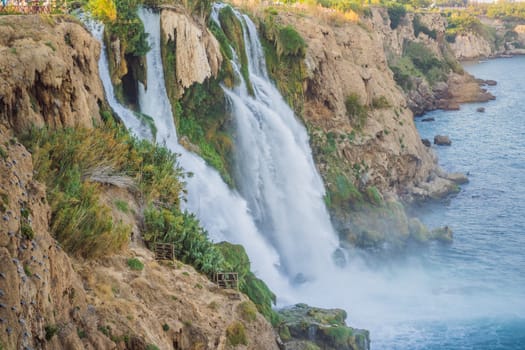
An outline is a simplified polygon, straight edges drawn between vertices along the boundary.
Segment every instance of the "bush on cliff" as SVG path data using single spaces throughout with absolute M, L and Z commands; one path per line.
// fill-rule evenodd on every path
M 396 29 L 406 14 L 406 9 L 403 5 L 396 2 L 392 2 L 387 5 L 387 10 L 390 20 L 390 25 L 391 29 Z

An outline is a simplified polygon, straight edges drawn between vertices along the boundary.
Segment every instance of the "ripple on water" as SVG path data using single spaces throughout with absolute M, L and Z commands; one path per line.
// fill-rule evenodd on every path
M 436 111 L 428 114 L 436 119 L 434 123 L 415 121 L 422 138 L 432 139 L 436 134 L 450 135 L 453 144 L 449 147 L 431 147 L 437 152 L 440 163 L 447 171 L 469 172 L 470 183 L 463 186 L 461 192 L 443 204 L 434 204 L 421 209 L 422 220 L 431 227 L 447 224 L 454 229 L 455 241 L 450 247 L 432 246 L 428 249 L 427 263 L 434 276 L 442 282 L 442 287 L 435 290 L 435 298 L 443 302 L 443 308 L 452 307 L 464 313 L 443 313 L 443 318 L 437 320 L 409 322 L 398 330 L 383 330 L 386 338 L 375 343 L 374 349 L 525 349 L 525 175 L 522 171 L 525 167 L 525 120 L 519 117 L 525 109 L 525 56 L 510 59 L 489 61 L 482 64 L 465 67 L 469 72 L 482 79 L 498 78 L 498 86 L 488 88 L 497 96 L 497 100 L 484 104 L 463 105 L 461 110 L 452 112 Z M 485 106 L 486 113 L 476 113 L 476 107 Z M 397 338 L 389 339 L 387 334 L 396 334 Z

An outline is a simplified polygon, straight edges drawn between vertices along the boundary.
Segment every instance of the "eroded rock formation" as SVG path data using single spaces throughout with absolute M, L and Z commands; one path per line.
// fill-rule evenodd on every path
M 83 28 L 68 17 L 44 17 L 35 15 L 33 16 L 1 16 L 0 21 L 0 50 L 2 58 L 0 62 L 0 120 L 17 132 L 26 130 L 33 125 L 39 127 L 46 125 L 53 127 L 70 126 L 90 126 L 95 121 L 99 121 L 99 106 L 104 102 L 104 94 L 98 74 L 97 64 L 100 47 L 96 40 Z

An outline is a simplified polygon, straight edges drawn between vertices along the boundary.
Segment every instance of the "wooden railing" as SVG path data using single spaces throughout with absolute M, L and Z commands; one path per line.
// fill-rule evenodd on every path
M 155 259 L 158 260 L 171 260 L 171 261 L 175 260 L 175 254 L 174 245 L 170 243 L 155 243 L 154 249 L 155 255 Z
M 239 289 L 238 280 L 238 273 L 236 272 L 221 272 L 219 273 L 215 273 L 213 276 L 213 282 L 215 282 L 219 287 L 229 289 L 233 289 L 237 290 Z

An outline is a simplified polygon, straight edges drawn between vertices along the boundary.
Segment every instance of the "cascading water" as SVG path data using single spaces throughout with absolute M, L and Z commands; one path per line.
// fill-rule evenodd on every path
M 311 158 L 305 132 L 268 79 L 260 47 L 252 42 L 256 36 L 250 20 L 243 19 L 251 82 L 254 88 L 254 96 L 250 96 L 242 84 L 232 90 L 225 89 L 237 124 L 238 171 L 240 190 L 246 200 L 228 189 L 216 171 L 206 166 L 205 162 L 178 145 L 169 102 L 165 92 L 160 54 L 159 16 L 141 9 L 140 15 L 150 36 L 151 51 L 148 55 L 148 90 L 141 89 L 139 98 L 142 111 L 154 118 L 158 131 L 156 140 L 180 155 L 179 161 L 185 170 L 195 174 L 187 179 L 188 197 L 187 209 L 196 213 L 214 240 L 224 239 L 245 245 L 254 268 L 284 302 L 304 302 L 323 307 L 341 307 L 349 311 L 349 323 L 371 330 L 372 348 L 410 349 L 505 348 L 505 344 L 523 344 L 524 338 L 501 338 L 508 343 L 484 342 L 501 336 L 494 327 L 517 318 L 519 322 L 509 323 L 518 331 L 525 326 L 523 290 L 518 282 L 517 291 L 499 280 L 488 288 L 484 287 L 483 279 L 492 266 L 482 263 L 475 265 L 465 255 L 478 253 L 475 248 L 459 253 L 437 246 L 429 246 L 431 256 L 415 254 L 401 261 L 393 261 L 391 265 L 372 269 L 360 259 L 352 258 L 345 268 L 335 268 L 329 258 L 337 243 L 322 203 L 323 189 Z M 134 113 L 119 105 L 114 97 L 104 50 L 99 63 L 100 74 L 111 106 L 127 126 L 140 137 L 151 137 L 147 128 Z M 293 277 L 297 272 L 316 277 L 291 291 L 275 265 L 280 264 Z M 476 245 L 476 231 L 459 238 Z M 497 260 L 496 248 L 484 253 L 493 261 Z M 267 234 L 277 251 L 268 246 L 261 232 Z M 102 27 L 97 27 L 92 33 L 101 41 Z M 218 21 L 216 6 L 211 18 Z M 249 212 L 254 214 L 259 231 Z M 489 344 L 480 347 L 471 344 Z M 317 268 L 324 269 L 319 275 Z
M 291 277 L 314 278 L 333 264 L 331 257 L 338 243 L 323 201 L 324 189 L 322 181 L 315 167 L 309 145 L 307 133 L 268 76 L 265 63 L 265 57 L 254 24 L 249 17 L 233 10 L 242 25 L 248 63 L 249 76 L 255 95 L 250 95 L 241 74 L 238 78 L 243 82 L 232 90 L 224 88 L 235 121 L 236 133 L 235 141 L 237 180 L 240 192 L 247 201 L 259 228 L 277 249 L 285 272 Z M 213 10 L 212 19 L 219 20 L 217 13 L 223 5 L 218 3 Z M 235 67 L 238 62 L 231 62 Z
M 279 258 L 276 252 L 265 241 L 259 233 L 249 213 L 247 203 L 237 194 L 229 189 L 215 170 L 207 166 L 204 161 L 178 144 L 176 131 L 172 115 L 170 103 L 165 89 L 160 51 L 160 18 L 158 14 L 146 9 L 139 9 L 139 15 L 149 36 L 149 44 L 151 48 L 147 55 L 148 70 L 147 79 L 147 90 L 139 83 L 139 102 L 142 112 L 153 118 L 157 130 L 156 141 L 164 145 L 172 151 L 180 155 L 178 159 L 179 163 L 185 171 L 194 174 L 185 179 L 188 193 L 184 205 L 187 210 L 196 214 L 214 241 L 226 240 L 233 243 L 242 244 L 252 260 L 252 268 L 261 279 L 274 281 L 284 291 L 286 287 L 286 281 L 277 269 Z M 151 133 L 146 125 L 142 123 L 135 113 L 123 106 L 116 100 L 109 72 L 108 63 L 102 38 L 104 26 L 93 21 L 85 21 L 94 37 L 98 39 L 102 46 L 99 62 L 99 71 L 109 104 L 130 131 L 140 138 L 151 139 Z
M 81 18 L 84 22 L 94 37 L 98 40 L 102 47 L 98 64 L 99 72 L 105 91 L 108 102 L 114 111 L 126 126 L 127 129 L 140 138 L 151 139 L 152 135 L 150 128 L 145 123 L 140 120 L 134 112 L 121 105 L 116 99 L 110 76 L 106 50 L 103 41 L 104 26 L 100 23 L 89 19 L 82 15 Z
M 186 179 L 187 195 L 186 209 L 196 214 L 215 241 L 225 240 L 243 245 L 251 258 L 253 268 L 262 279 L 275 280 L 275 283 L 285 285 L 285 281 L 278 272 L 279 258 L 274 249 L 268 245 L 257 229 L 250 214 L 245 200 L 230 190 L 216 171 L 208 166 L 201 158 L 183 148 L 177 141 L 176 131 L 170 105 L 165 86 L 160 49 L 160 15 L 148 9 L 139 9 L 139 15 L 149 36 L 149 44 L 151 48 L 147 55 L 148 72 L 147 77 L 147 90 L 140 83 L 139 94 L 139 104 L 142 112 L 152 117 L 157 127 L 157 142 L 163 144 L 174 152 L 180 154 L 179 163 L 185 171 L 194 174 Z

